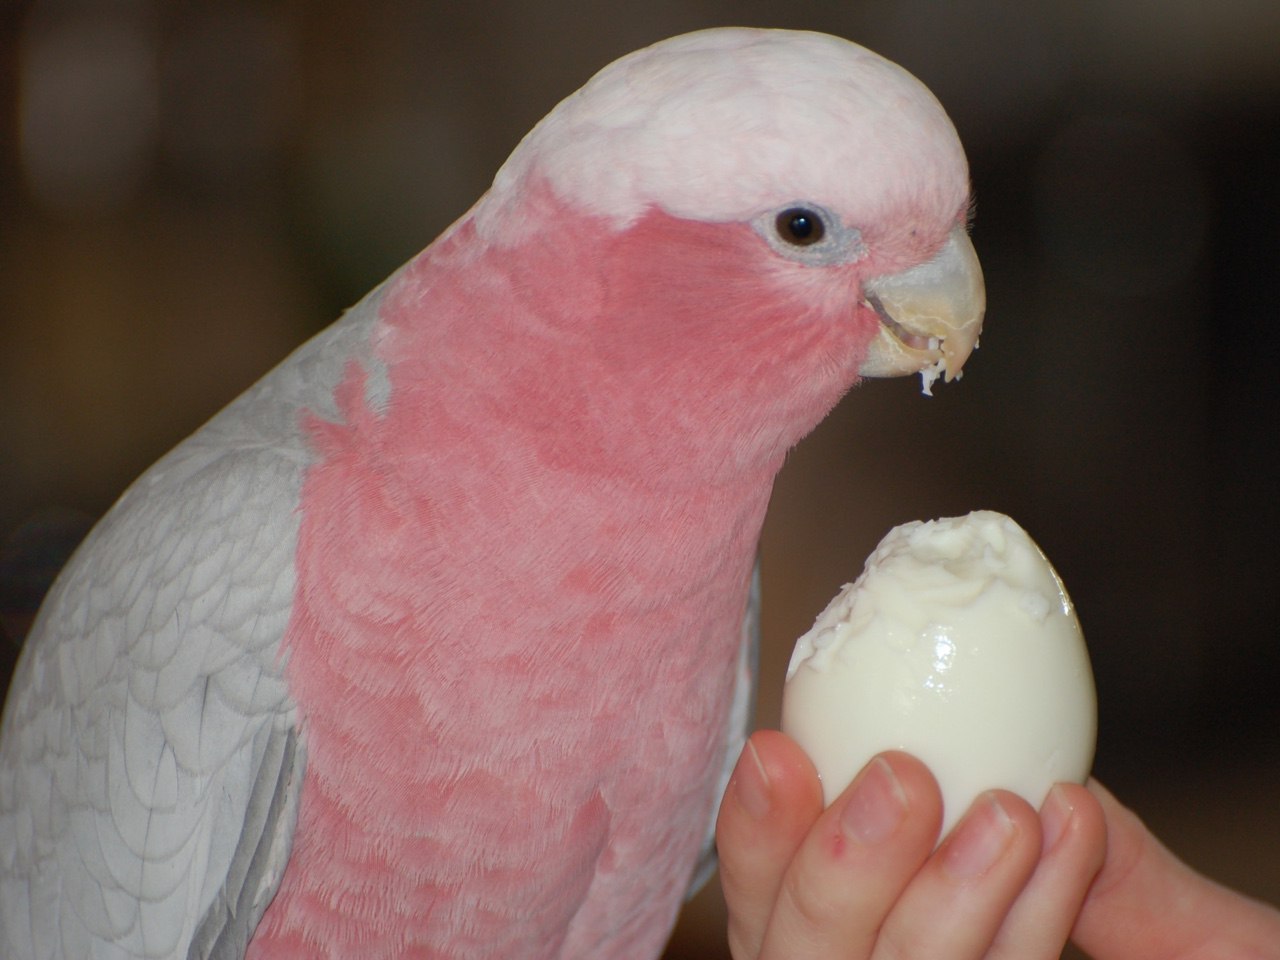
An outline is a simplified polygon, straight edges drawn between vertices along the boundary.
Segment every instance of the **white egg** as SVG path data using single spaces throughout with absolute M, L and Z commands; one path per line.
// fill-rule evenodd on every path
M 1056 781 L 1084 782 L 1092 764 L 1096 731 L 1096 698 L 1087 651 L 1074 609 L 1060 579 L 1036 544 L 1011 518 L 997 512 L 979 511 L 963 517 L 905 524 L 890 531 L 873 553 L 856 583 L 846 586 L 795 645 L 784 691 L 781 728 L 802 746 L 816 765 L 828 805 L 875 754 L 888 749 L 905 750 L 924 761 L 939 781 L 944 801 L 944 835 L 980 793 L 993 787 L 1012 790 L 1038 808 Z

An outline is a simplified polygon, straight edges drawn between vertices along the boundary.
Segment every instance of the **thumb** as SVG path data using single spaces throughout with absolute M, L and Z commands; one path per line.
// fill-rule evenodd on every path
M 1163 960 L 1175 956 L 1225 956 L 1224 949 L 1232 948 L 1230 955 L 1280 957 L 1280 912 L 1223 887 L 1193 871 L 1162 845 L 1138 818 L 1095 780 L 1087 785 L 1101 803 L 1107 823 L 1108 850 L 1105 864 L 1091 887 L 1072 933 L 1072 940 L 1095 960 Z

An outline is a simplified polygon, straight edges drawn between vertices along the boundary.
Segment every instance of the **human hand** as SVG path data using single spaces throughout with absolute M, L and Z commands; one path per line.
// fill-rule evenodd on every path
M 730 912 L 729 940 L 735 960 L 826 958 L 985 958 L 989 960 L 1057 958 L 1068 935 L 1096 960 L 1280 960 L 1280 911 L 1227 889 L 1194 872 L 1159 843 L 1136 816 L 1097 783 L 1056 786 L 1038 816 L 1024 801 L 1004 791 L 984 795 L 934 852 L 942 805 L 933 777 L 919 761 L 903 753 L 887 753 L 867 767 L 828 811 L 822 811 L 820 786 L 810 761 L 793 741 L 774 730 L 754 734 L 726 793 L 718 824 L 722 882 Z
M 1039 814 L 1014 794 L 998 790 L 982 795 L 935 852 L 943 804 L 935 781 L 923 763 L 904 753 L 886 753 L 872 762 L 825 812 L 816 772 L 798 744 L 774 730 L 754 734 L 735 771 L 721 809 L 717 832 L 722 880 L 729 909 L 729 942 L 735 960 L 870 958 L 987 958 L 991 960 L 1048 960 L 1059 957 L 1092 880 L 1104 863 L 1106 840 L 1103 807 L 1095 796 L 1079 785 L 1056 785 Z
M 1074 942 L 1097 960 L 1280 960 L 1280 910 L 1226 888 L 1201 875 L 1182 863 L 1149 832 L 1141 820 L 1094 780 L 1088 788 L 1100 801 L 1107 824 L 1108 846 L 1105 865 L 1091 887 L 1071 936 Z

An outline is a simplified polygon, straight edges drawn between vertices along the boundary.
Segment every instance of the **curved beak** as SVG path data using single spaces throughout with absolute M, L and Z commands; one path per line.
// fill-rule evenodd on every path
M 864 284 L 864 300 L 880 316 L 881 326 L 859 371 L 865 377 L 883 377 L 920 372 L 926 394 L 940 375 L 947 381 L 958 378 L 969 355 L 977 346 L 985 309 L 985 291 L 981 268 L 975 251 L 963 225 L 953 228 L 944 246 L 932 260 L 901 273 L 875 278 Z

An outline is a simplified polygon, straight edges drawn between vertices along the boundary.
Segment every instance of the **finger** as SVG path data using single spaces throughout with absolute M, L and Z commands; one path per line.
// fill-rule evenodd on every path
M 1088 894 L 1072 934 L 1073 940 L 1096 960 L 1155 960 L 1176 955 L 1275 956 L 1280 936 L 1280 912 L 1224 888 L 1191 870 L 1154 838 L 1139 818 L 1094 780 L 1087 785 L 1101 805 L 1106 821 L 1108 839 L 1106 861 Z
M 991 791 L 978 797 L 952 832 L 907 887 L 882 927 L 872 958 L 930 957 L 963 960 L 985 956 L 1004 918 L 1033 871 L 1042 845 L 1037 813 L 1024 800 L 1006 791 Z
M 763 960 L 799 960 L 868 957 L 884 918 L 934 846 L 941 821 L 941 799 L 935 779 L 921 762 L 904 753 L 890 752 L 873 759 L 818 820 L 796 852 L 782 882 L 760 955 Z
M 1058 784 L 1051 790 L 1040 813 L 1044 847 L 1034 873 L 1002 924 L 986 960 L 1056 960 L 1064 947 L 1091 882 L 1101 868 L 1106 854 L 1106 825 L 1101 805 L 1084 787 L 1073 784 Z
M 729 913 L 729 945 L 735 960 L 752 960 L 759 955 L 765 930 L 789 863 L 822 809 L 821 784 L 809 759 L 798 745 L 778 731 L 758 731 L 750 738 L 727 787 L 717 820 L 717 840 L 721 880 Z

